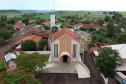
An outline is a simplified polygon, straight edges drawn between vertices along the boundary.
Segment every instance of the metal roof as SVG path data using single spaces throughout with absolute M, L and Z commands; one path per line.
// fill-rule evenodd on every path
M 5 58 L 6 62 L 10 61 L 11 59 L 15 59 L 16 57 L 16 55 L 12 53 L 9 53 L 5 55 Z

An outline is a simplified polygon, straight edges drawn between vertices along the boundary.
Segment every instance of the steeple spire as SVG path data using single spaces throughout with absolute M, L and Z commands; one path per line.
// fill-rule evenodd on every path
M 54 1 L 54 15 L 55 13 L 55 0 Z

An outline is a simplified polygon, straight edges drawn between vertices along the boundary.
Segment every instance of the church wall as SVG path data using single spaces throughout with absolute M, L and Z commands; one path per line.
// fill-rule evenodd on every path
M 48 39 L 48 49 L 51 49 L 51 39 Z
M 58 44 L 58 56 L 60 56 L 59 50 L 60 52 L 59 40 L 56 40 L 51 43 L 53 44 L 51 50 L 52 55 L 51 53 L 52 59 L 52 61 L 59 61 L 59 57 L 55 58 L 57 57 L 54 57 L 54 44 Z
M 71 58 L 72 60 L 70 61 L 74 62 L 79 61 L 77 59 L 79 55 L 78 54 L 78 42 L 74 40 L 72 40 L 72 48 L 71 53 L 74 53 L 73 52 L 73 44 L 77 44 L 77 47 L 76 58 L 72 58 L 72 54 L 71 54 Z M 80 49 L 79 48 L 79 50 L 80 50 Z
M 60 55 L 64 50 L 65 52 L 65 41 L 62 40 L 65 40 L 65 37 L 67 41 L 68 40 L 67 42 L 66 40 L 66 52 L 67 50 L 70 54 L 71 56 L 71 38 L 70 38 L 67 36 L 62 36 L 64 37 L 60 38 Z
M 67 62 L 71 62 L 71 60 L 69 56 L 67 56 Z
M 63 56 L 60 58 L 60 62 L 63 62 Z

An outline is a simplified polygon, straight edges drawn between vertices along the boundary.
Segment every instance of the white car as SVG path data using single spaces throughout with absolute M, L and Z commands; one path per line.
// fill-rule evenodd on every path
M 22 33 L 22 35 L 25 35 L 25 33 Z

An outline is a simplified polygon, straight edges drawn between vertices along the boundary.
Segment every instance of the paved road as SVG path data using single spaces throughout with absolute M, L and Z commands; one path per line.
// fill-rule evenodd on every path
M 18 32 L 15 33 L 18 35 L 9 41 L 5 43 L 1 46 L 0 47 L 0 60 L 4 58 L 4 56 L 3 58 L 4 52 L 5 50 L 13 47 L 15 43 L 24 37 L 26 35 L 22 35 L 22 33 L 26 33 L 33 29 L 34 28 L 32 27 L 36 25 L 35 24 L 31 25 L 28 29 Z M 8 48 L 8 46 L 9 46 L 9 47 Z
M 104 84 L 103 81 L 103 80 L 100 75 L 99 71 L 94 67 L 94 63 L 92 57 L 88 54 L 86 54 L 85 57 L 84 62 L 87 66 L 89 69 L 91 74 L 91 78 L 88 78 L 78 79 L 78 75 L 76 74 L 68 74 L 64 73 L 66 74 L 60 73 L 55 73 L 57 74 L 53 73 L 40 73 L 35 77 L 38 78 L 39 78 L 43 84 Z

